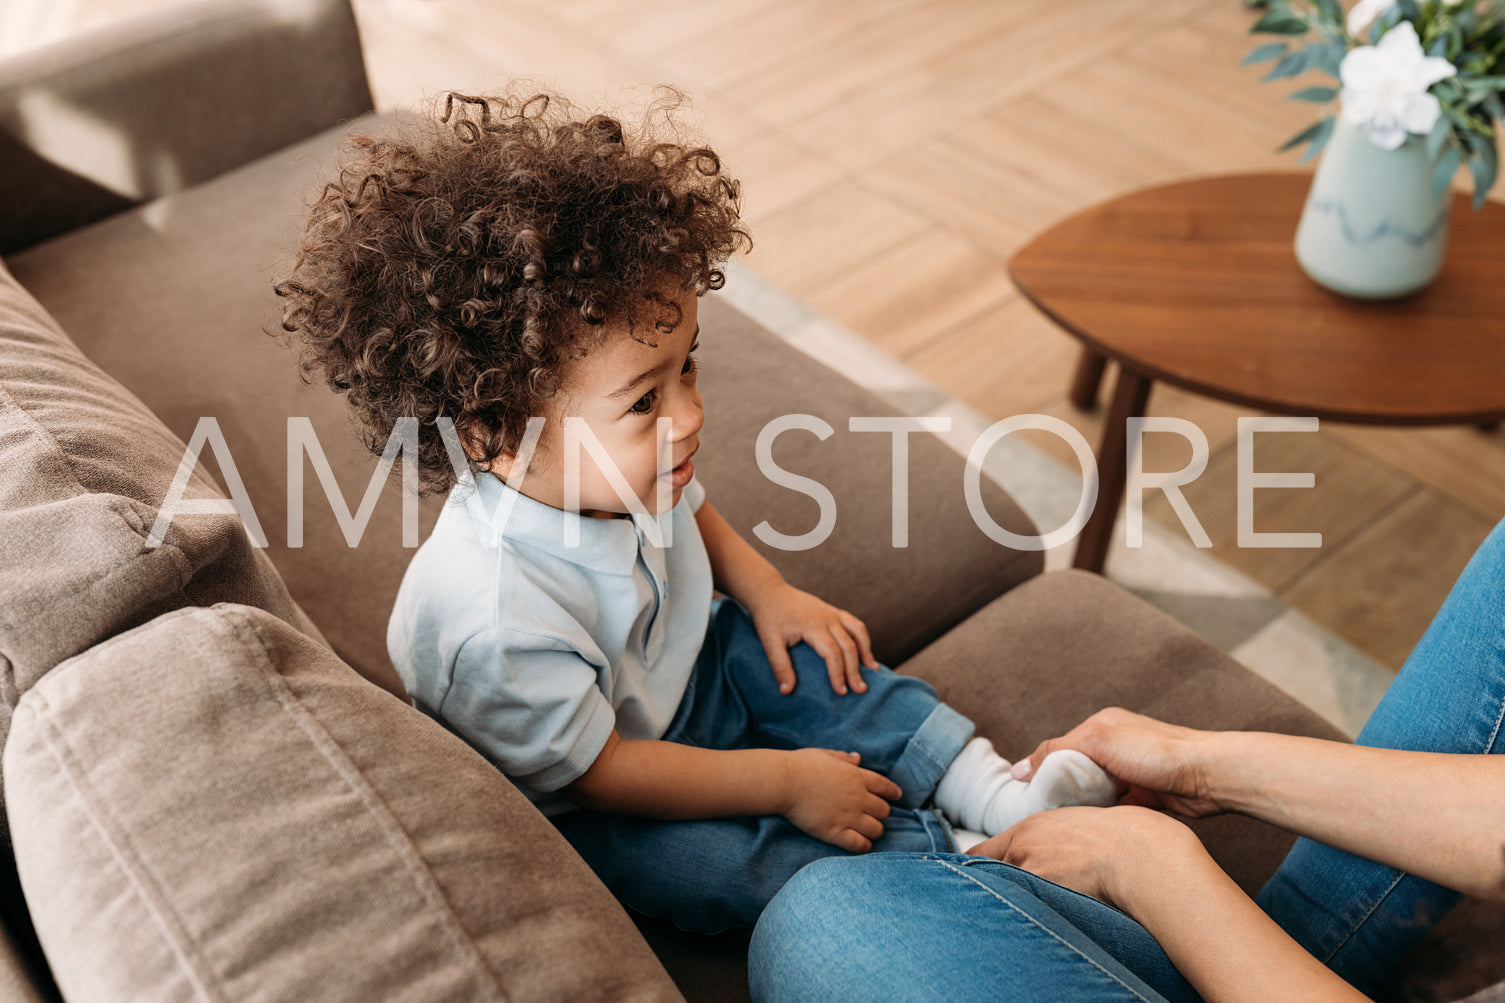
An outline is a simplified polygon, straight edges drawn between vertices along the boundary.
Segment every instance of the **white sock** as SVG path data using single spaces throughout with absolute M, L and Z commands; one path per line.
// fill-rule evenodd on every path
M 1063 749 L 1046 757 L 1029 783 L 1012 779 L 1009 762 L 996 754 L 989 739 L 973 738 L 950 764 L 934 793 L 934 804 L 954 825 L 995 836 L 1028 815 L 1040 810 L 1073 805 L 1109 806 L 1117 802 L 1117 792 L 1114 780 L 1083 753 Z
M 985 833 L 970 830 L 957 826 L 953 826 L 952 831 L 959 853 L 968 853 L 971 849 L 989 838 Z

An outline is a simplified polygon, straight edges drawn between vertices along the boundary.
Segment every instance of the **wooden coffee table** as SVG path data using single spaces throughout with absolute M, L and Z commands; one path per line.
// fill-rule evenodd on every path
M 1346 299 L 1317 286 L 1298 268 L 1292 242 L 1311 176 L 1307 173 L 1266 173 L 1200 178 L 1134 192 L 1070 217 L 1028 243 L 1008 263 L 1012 279 L 1035 305 L 1084 345 L 1069 396 L 1078 407 L 1092 408 L 1107 360 L 1120 365 L 1098 454 L 1099 501 L 1080 537 L 1074 565 L 1101 571 L 1126 480 L 1126 420 L 1143 415 L 1155 380 L 1257 410 L 1347 422 L 1399 425 L 1493 424 L 1505 417 L 1505 207 L 1491 202 L 1475 213 L 1464 195 L 1455 196 L 1447 256 L 1441 273 L 1430 287 L 1404 300 L 1376 304 Z

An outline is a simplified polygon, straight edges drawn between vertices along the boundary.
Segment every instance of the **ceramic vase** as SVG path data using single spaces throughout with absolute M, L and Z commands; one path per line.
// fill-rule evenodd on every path
M 1316 172 L 1297 230 L 1294 247 L 1301 267 L 1317 283 L 1340 294 L 1363 299 L 1391 299 L 1421 290 L 1435 277 L 1443 261 L 1453 196 L 1447 187 L 1437 198 L 1432 195 L 1433 160 L 1427 154 L 1424 137 L 1412 134 L 1394 151 L 1375 146 L 1358 126 L 1340 118 Z

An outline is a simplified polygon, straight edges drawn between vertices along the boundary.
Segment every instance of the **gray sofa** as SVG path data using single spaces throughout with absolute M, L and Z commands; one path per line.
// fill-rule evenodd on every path
M 0 387 L 0 708 L 7 845 L 0 848 L 0 997 L 19 1000 L 448 1000 L 735 999 L 745 995 L 744 944 L 633 922 L 545 820 L 479 756 L 409 706 L 385 654 L 385 620 L 407 559 L 397 485 L 387 485 L 358 547 L 349 546 L 315 476 L 306 476 L 304 545 L 288 547 L 288 417 L 310 417 L 351 511 L 375 468 L 334 394 L 300 383 L 289 354 L 265 333 L 279 317 L 270 284 L 297 228 L 305 193 L 353 120 L 372 108 L 348 0 L 210 0 L 0 63 Z M 838 434 L 841 441 L 789 434 L 778 439 L 777 463 L 829 485 L 840 511 L 832 538 L 813 551 L 769 554 L 791 580 L 863 616 L 883 661 L 926 678 L 1014 757 L 1108 703 L 1190 724 L 1337 737 L 1327 724 L 1161 614 L 1095 575 L 1042 573 L 1038 555 L 1001 549 L 977 531 L 962 500 L 962 460 L 934 439 L 913 443 L 911 546 L 889 548 L 889 447 L 882 437 Z M 744 534 L 764 518 L 791 534 L 815 523 L 813 503 L 764 479 L 752 459 L 755 434 L 775 414 L 811 412 L 844 430 L 846 417 L 893 410 L 712 297 L 702 309 L 706 425 L 700 475 L 719 507 Z M 218 500 L 244 488 L 270 546 L 253 547 L 241 516 L 224 511 L 176 517 L 161 547 L 144 546 L 185 449 L 204 416 L 216 418 L 227 452 L 205 446 L 187 496 Z M 1291 837 L 1241 817 L 1198 825 L 1214 854 L 1245 888 L 1255 889 L 1284 854 Z M 1457 976 L 1440 958 L 1474 958 L 1466 927 L 1421 959 L 1418 994 Z M 1033 529 L 1008 494 L 989 486 L 988 511 L 1015 533 Z M 426 533 L 442 498 L 420 509 Z M 996 699 L 1003 677 L 1018 696 Z

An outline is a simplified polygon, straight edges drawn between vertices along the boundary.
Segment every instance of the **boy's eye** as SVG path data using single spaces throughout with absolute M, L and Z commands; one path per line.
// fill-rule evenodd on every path
M 650 412 L 656 397 L 656 390 L 650 390 L 635 402 L 629 410 L 630 413 L 645 414 Z
M 698 364 L 694 357 L 694 353 L 698 348 L 698 341 L 691 348 L 684 364 L 682 368 L 681 375 L 687 375 L 693 372 L 698 368 Z

